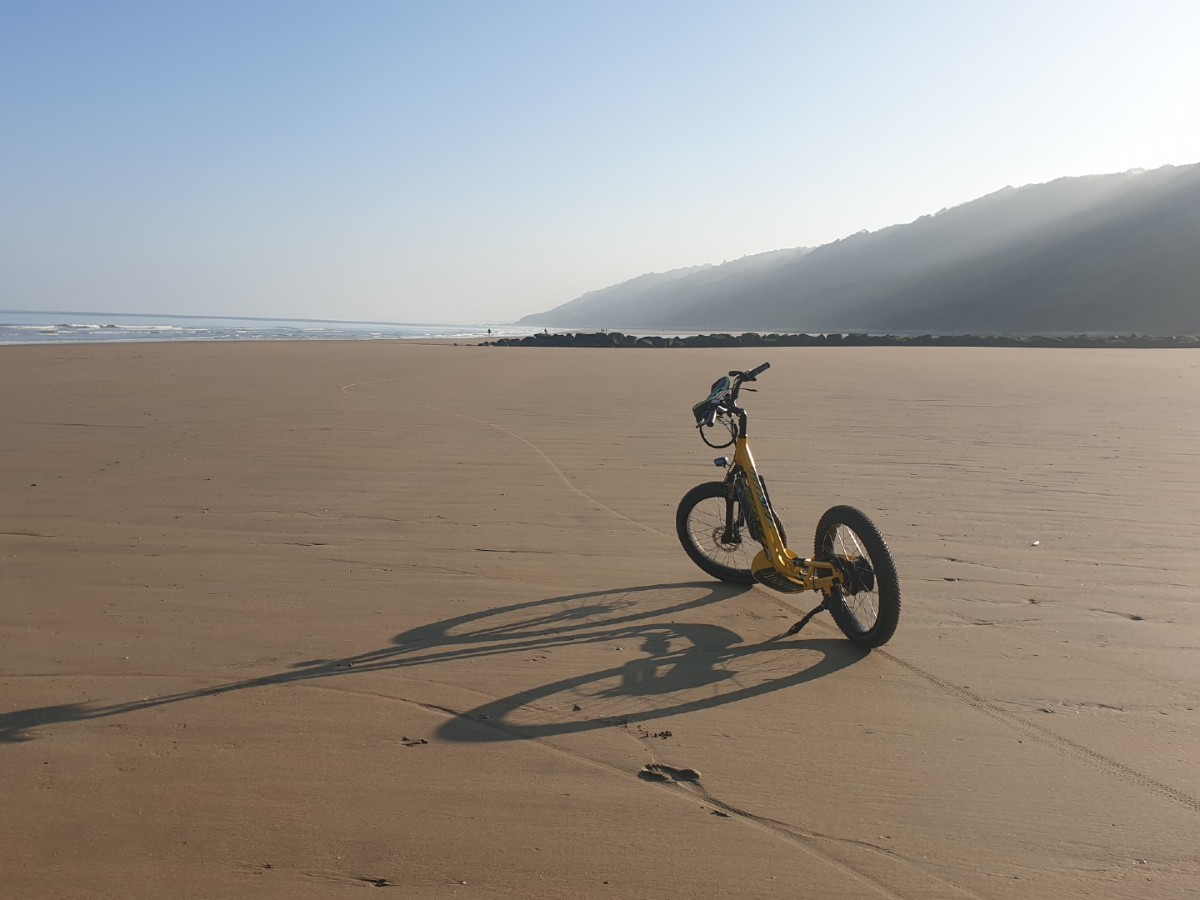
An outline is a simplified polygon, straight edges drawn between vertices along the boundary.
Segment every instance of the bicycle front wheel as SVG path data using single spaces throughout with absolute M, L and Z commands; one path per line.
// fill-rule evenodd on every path
M 845 581 L 826 597 L 827 605 L 837 625 L 850 640 L 868 647 L 880 647 L 893 636 L 898 625 L 901 607 L 899 580 L 894 561 L 880 532 L 864 513 L 850 506 L 834 506 L 821 517 L 815 535 L 815 559 L 836 562 L 845 575 Z
M 728 498 L 726 485 L 722 482 L 710 482 L 699 485 L 687 492 L 679 504 L 676 520 L 677 533 L 683 549 L 697 566 L 717 579 L 731 583 L 749 585 L 755 583 L 750 566 L 760 548 L 759 544 L 752 538 L 737 500 Z M 734 526 L 726 531 L 726 511 L 729 504 L 733 506 L 731 520 Z M 783 529 L 776 516 L 776 524 L 783 536 Z

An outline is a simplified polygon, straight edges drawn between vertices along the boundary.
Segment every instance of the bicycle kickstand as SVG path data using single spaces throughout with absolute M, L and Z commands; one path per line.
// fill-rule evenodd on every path
M 807 613 L 804 617 L 789 628 L 781 637 L 787 637 L 792 636 L 798 633 L 820 612 L 827 609 L 827 599 L 823 598 L 821 603 L 816 607 Z

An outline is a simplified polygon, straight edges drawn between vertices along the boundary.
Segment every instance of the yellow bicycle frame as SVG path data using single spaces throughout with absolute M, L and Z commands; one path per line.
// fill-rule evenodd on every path
M 750 565 L 753 573 L 772 569 L 800 590 L 821 591 L 828 594 L 844 581 L 843 575 L 833 563 L 800 557 L 785 545 L 768 500 L 764 493 L 747 437 L 739 436 L 735 439 L 734 470 L 740 469 L 744 475 L 747 491 L 759 522 L 763 538 L 763 548 Z

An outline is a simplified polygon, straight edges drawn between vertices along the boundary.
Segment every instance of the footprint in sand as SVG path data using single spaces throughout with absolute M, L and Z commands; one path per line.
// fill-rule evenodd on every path
M 639 773 L 639 777 L 645 780 L 673 783 L 688 782 L 695 783 L 701 780 L 701 772 L 691 768 L 678 768 L 659 763 L 653 763 L 643 766 Z

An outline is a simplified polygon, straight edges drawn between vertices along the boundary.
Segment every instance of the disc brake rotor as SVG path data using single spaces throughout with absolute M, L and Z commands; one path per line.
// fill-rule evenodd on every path
M 737 530 L 732 531 L 728 536 L 732 540 L 727 540 L 726 530 L 724 526 L 719 526 L 713 530 L 713 540 L 715 545 L 721 549 L 728 552 L 736 550 L 740 547 L 742 542 L 740 534 Z

